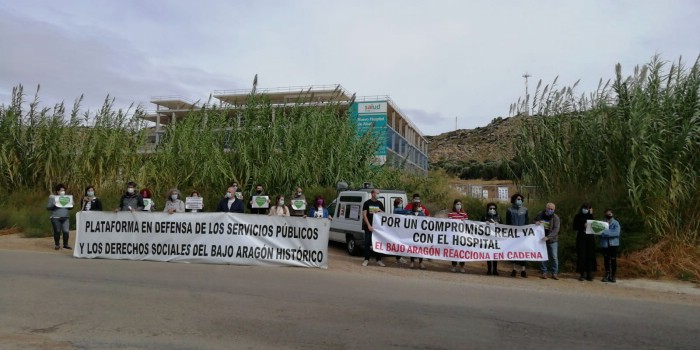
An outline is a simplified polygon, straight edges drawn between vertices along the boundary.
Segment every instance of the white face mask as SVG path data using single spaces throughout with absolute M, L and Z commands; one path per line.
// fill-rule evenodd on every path
M 88 191 L 87 194 L 87 196 L 92 197 L 94 197 L 94 193 L 95 195 L 94 191 Z
M 587 209 L 582 209 L 582 213 L 584 214 L 588 214 L 589 212 L 589 210 Z
M 129 187 L 128 189 L 127 187 L 127 192 L 131 194 L 133 194 L 135 190 L 135 189 L 131 187 Z
M 488 212 L 490 215 L 494 215 L 496 214 L 496 210 L 494 209 L 489 209 Z
M 63 190 L 62 190 L 57 193 L 61 196 L 65 195 L 66 192 Z
M 228 198 L 232 198 L 232 196 L 230 192 L 226 192 L 225 197 Z
M 283 206 L 284 204 L 284 199 L 280 199 L 278 202 L 278 206 Z
M 171 194 L 171 196 L 170 196 L 173 201 L 177 200 L 178 196 L 177 194 Z
M 302 194 L 301 190 L 300 192 L 299 190 L 297 193 L 297 196 L 301 196 Z
M 456 204 L 455 207 L 456 210 L 461 210 L 462 207 L 461 204 Z

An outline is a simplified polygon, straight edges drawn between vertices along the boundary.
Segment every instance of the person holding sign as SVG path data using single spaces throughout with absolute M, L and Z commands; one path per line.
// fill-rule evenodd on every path
M 292 196 L 290 201 L 291 213 L 290 211 L 291 216 L 300 217 L 306 217 L 306 208 L 307 202 L 304 195 L 301 187 L 297 187 L 295 192 Z
M 170 215 L 176 212 L 181 213 L 185 212 L 185 204 L 180 198 L 180 193 L 178 189 L 174 188 L 169 191 L 169 194 L 165 204 L 163 212 L 168 212 Z
M 85 190 L 83 198 L 81 202 L 81 211 L 102 211 L 102 205 L 100 199 L 95 196 L 95 190 L 93 186 L 88 186 Z
M 428 208 L 421 204 L 420 194 L 416 193 L 413 196 L 412 202 L 408 204 L 405 208 L 407 215 L 422 216 L 430 216 L 430 212 L 429 212 Z M 425 271 L 426 267 L 423 262 L 423 257 L 419 258 L 418 257 L 419 267 L 421 269 Z M 410 268 L 415 268 L 415 257 L 410 257 Z
M 463 220 L 468 220 L 468 213 L 463 210 L 461 200 L 457 199 L 453 203 L 452 211 L 448 214 L 448 219 Z M 457 272 L 457 261 L 452 261 L 452 266 L 450 271 L 454 273 Z M 460 268 L 460 273 L 465 273 L 465 261 L 459 262 Z
M 491 223 L 502 224 L 502 221 L 498 214 L 497 207 L 496 203 L 492 202 L 486 205 L 487 211 L 485 215 L 481 219 L 482 222 L 487 222 Z M 487 261 L 487 275 L 492 275 L 497 276 L 499 275 L 497 266 L 498 260 L 494 260 L 492 261 Z
M 269 215 L 272 216 L 290 216 L 290 211 L 285 204 L 285 200 L 283 196 L 279 195 L 275 198 L 275 205 L 270 208 Z
M 528 224 L 529 220 L 528 209 L 523 206 L 523 196 L 518 193 L 511 196 L 511 200 L 512 206 L 507 209 L 506 214 L 506 225 L 519 226 L 524 226 Z M 517 275 L 516 266 L 520 266 L 522 270 L 520 274 L 522 278 L 527 278 L 526 267 L 526 261 L 512 261 L 512 268 L 511 277 L 516 277 Z
M 579 281 L 593 281 L 592 273 L 595 269 L 596 264 L 595 251 L 595 236 L 593 235 L 586 234 L 586 224 L 588 220 L 593 220 L 593 210 L 589 203 L 583 203 L 579 211 L 575 216 L 573 220 L 573 230 L 577 233 L 576 237 L 577 265 L 577 270 L 580 274 Z
M 199 192 L 197 191 L 192 191 L 190 197 L 187 197 L 185 203 L 185 211 L 195 213 L 204 211 L 203 204 L 203 198 L 201 198 Z
M 558 236 L 560 229 L 560 219 L 555 212 L 555 204 L 550 202 L 546 204 L 545 210 L 538 213 L 535 218 L 535 223 L 544 227 L 545 235 L 543 239 L 546 243 L 548 258 L 547 262 L 542 260 L 540 270 L 542 279 L 547 279 L 548 265 L 551 272 L 551 278 L 558 281 Z
M 329 218 L 328 210 L 325 208 L 324 204 L 325 204 L 324 200 L 321 196 L 317 196 L 315 200 L 315 206 L 309 210 L 309 212 L 308 216 L 314 218 Z
M 62 233 L 63 239 L 63 249 L 71 249 L 69 242 L 69 224 L 70 210 L 73 206 L 73 201 L 72 196 L 66 195 L 65 187 L 62 183 L 55 186 L 55 192 L 48 197 L 47 210 L 51 211 L 50 220 L 52 224 L 55 246 L 55 250 L 60 250 L 60 239 Z
M 228 187 L 227 191 L 224 197 L 219 202 L 217 208 L 217 212 L 225 212 L 244 213 L 243 204 L 241 200 L 236 197 L 237 189 L 237 184 L 234 183 L 232 186 Z
M 148 188 L 144 188 L 139 191 L 144 203 L 144 206 L 143 211 L 147 211 L 149 212 L 154 211 L 156 207 L 155 204 L 151 190 Z
M 254 192 L 249 203 L 248 207 L 251 214 L 265 215 L 270 204 L 269 197 L 263 194 L 263 188 L 262 184 L 257 184 Z
M 365 258 L 361 266 L 368 266 L 370 255 L 372 251 L 371 249 L 372 233 L 373 229 L 372 225 L 373 215 L 376 213 L 385 211 L 382 201 L 378 200 L 377 197 L 379 193 L 379 189 L 371 189 L 371 198 L 363 203 L 362 214 L 362 227 L 364 231 L 364 250 Z M 375 253 L 376 262 L 378 266 L 384 267 L 386 265 L 381 261 L 382 257 L 379 253 Z
M 603 249 L 604 259 L 605 275 L 602 279 L 602 282 L 609 282 L 616 283 L 617 261 L 617 252 L 620 240 L 620 230 L 621 228 L 619 222 L 613 217 L 613 213 L 611 209 L 605 209 L 605 217 L 609 227 L 601 233 L 600 241 L 600 245 Z
M 122 211 L 139 211 L 143 210 L 145 206 L 143 198 L 140 194 L 135 191 L 136 183 L 130 180 L 127 184 L 126 192 L 122 196 L 119 203 L 119 207 L 114 210 L 115 212 Z

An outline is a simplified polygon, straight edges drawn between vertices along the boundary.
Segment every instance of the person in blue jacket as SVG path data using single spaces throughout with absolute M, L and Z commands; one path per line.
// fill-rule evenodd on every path
M 314 205 L 313 207 L 309 209 L 308 216 L 308 217 L 313 218 L 329 218 L 329 214 L 327 209 L 324 204 L 325 204 L 324 200 L 321 196 L 317 196 L 315 200 Z
M 217 208 L 217 212 L 228 212 L 243 213 L 244 211 L 243 201 L 236 197 L 237 185 L 235 183 L 228 187 L 226 194 L 219 202 Z
M 609 224 L 609 228 L 603 231 L 600 238 L 600 247 L 603 249 L 605 274 L 601 282 L 609 282 L 616 283 L 617 261 L 617 256 L 620 239 L 620 231 L 621 227 L 618 221 L 613 217 L 613 213 L 611 209 L 606 209 L 604 213 L 606 220 Z

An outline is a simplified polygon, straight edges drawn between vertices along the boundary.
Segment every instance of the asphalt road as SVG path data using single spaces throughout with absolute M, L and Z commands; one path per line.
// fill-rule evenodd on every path
M 515 283 L 507 286 L 400 277 L 381 273 L 363 273 L 361 267 L 351 271 L 296 268 L 270 268 L 196 264 L 76 259 L 64 254 L 0 250 L 0 349 L 388 349 L 540 349 L 555 348 L 578 349 L 638 349 L 642 348 L 697 349 L 700 326 L 700 303 L 683 304 L 664 300 L 653 300 L 525 288 Z

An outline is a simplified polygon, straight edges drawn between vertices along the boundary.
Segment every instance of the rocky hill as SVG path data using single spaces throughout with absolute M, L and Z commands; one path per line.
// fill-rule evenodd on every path
M 431 163 L 435 163 L 447 161 L 456 161 L 467 162 L 474 160 L 480 163 L 489 160 L 512 159 L 514 155 L 512 138 L 519 123 L 525 117 L 518 116 L 507 118 L 495 118 L 488 126 L 471 129 L 462 129 L 433 136 L 426 136 L 429 142 L 429 158 Z

